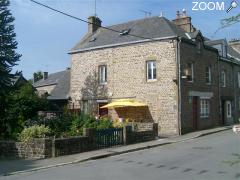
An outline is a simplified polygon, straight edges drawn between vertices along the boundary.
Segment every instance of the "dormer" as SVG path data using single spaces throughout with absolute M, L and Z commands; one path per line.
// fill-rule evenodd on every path
M 227 47 L 228 45 L 226 39 L 219 39 L 221 40 L 206 41 L 206 44 L 211 46 L 217 49 L 220 57 L 227 58 Z

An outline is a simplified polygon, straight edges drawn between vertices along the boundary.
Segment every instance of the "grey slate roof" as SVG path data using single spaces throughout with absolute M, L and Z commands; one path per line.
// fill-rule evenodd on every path
M 107 27 L 118 31 L 128 30 L 129 28 L 130 30 L 129 34 L 132 34 L 148 38 L 160 38 L 176 36 L 182 36 L 186 37 L 185 32 L 185 31 L 180 28 L 170 21 L 164 17 L 153 16 L 155 17 L 151 17 L 133 21 L 128 22 Z M 112 45 L 131 42 L 137 41 L 144 40 L 143 38 L 130 36 L 128 35 L 122 35 L 122 37 L 119 33 L 108 30 L 107 29 L 99 28 L 95 33 L 91 34 L 87 34 L 83 37 L 79 43 L 78 43 L 72 48 L 70 53 L 79 50 L 83 50 L 85 49 L 99 47 L 108 45 Z M 95 41 L 89 42 L 93 39 L 95 39 Z
M 34 82 L 34 86 L 35 88 L 45 86 L 52 85 L 56 85 L 54 89 L 53 89 L 51 93 L 48 97 L 48 99 L 53 100 L 67 100 L 70 96 L 69 97 L 70 85 L 70 69 L 66 69 L 68 70 L 58 72 L 51 74 L 50 73 L 48 77 L 46 80 L 42 79 L 35 83 Z
M 29 82 L 21 75 L 14 75 L 12 76 L 14 77 L 10 78 L 11 81 L 11 85 L 15 86 L 15 85 L 20 83 L 21 84 Z
M 212 46 L 214 45 L 226 43 L 227 45 L 227 49 L 228 57 L 230 58 L 232 57 L 236 59 L 237 58 L 239 62 L 240 60 L 240 54 L 230 46 L 228 45 L 226 40 L 224 39 L 217 39 L 219 40 L 214 40 L 206 41 L 205 43 L 208 45 Z

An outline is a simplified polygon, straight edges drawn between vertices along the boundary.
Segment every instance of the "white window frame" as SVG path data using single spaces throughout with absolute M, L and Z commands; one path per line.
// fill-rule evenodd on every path
M 206 77 L 204 78 L 206 78 L 206 82 L 207 84 L 211 84 L 212 82 L 212 80 L 211 67 L 209 66 L 206 67 L 206 72 L 205 73 Z
M 103 85 L 101 84 L 107 84 L 107 66 L 105 65 L 100 65 L 99 68 L 99 84 Z
M 150 60 L 146 62 L 147 66 L 147 72 L 146 70 L 147 74 L 147 81 L 153 81 L 157 80 L 157 73 L 156 64 L 156 60 Z M 151 70 L 150 74 L 150 78 L 149 75 L 149 65 L 150 67 L 150 72 Z M 155 71 L 155 78 L 154 75 L 154 69 Z
M 240 112 L 240 97 L 238 97 L 238 109 Z
M 227 117 L 227 118 L 231 118 L 232 116 L 232 108 L 231 101 L 226 101 L 226 105 L 227 113 L 226 111 Z
M 200 101 L 200 117 L 203 118 L 208 118 L 210 115 L 210 98 L 202 98 L 201 96 Z
M 189 75 L 191 78 L 191 79 L 187 81 L 190 82 L 194 82 L 194 64 L 192 63 L 187 63 L 187 66 L 190 71 L 191 74 Z M 189 65 L 190 65 L 190 66 L 189 67 Z
M 240 72 L 238 72 L 238 86 L 240 89 Z
M 227 71 L 223 70 L 221 72 L 221 87 L 226 87 L 226 72 Z

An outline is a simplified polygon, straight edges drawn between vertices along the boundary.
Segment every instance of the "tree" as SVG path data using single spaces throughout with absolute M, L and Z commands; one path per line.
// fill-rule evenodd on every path
M 47 109 L 48 103 L 46 97 L 40 97 L 36 94 L 35 90 L 30 83 L 26 83 L 26 84 L 10 92 L 7 98 L 8 104 L 7 103 L 8 109 L 7 107 L 6 112 L 7 116 L 5 117 L 6 121 L 6 126 L 5 137 L 13 137 L 15 138 L 17 134 L 21 132 L 24 127 L 26 121 L 33 118 L 37 118 L 37 112 L 41 110 L 45 110 L 46 107 Z
M 12 67 L 14 66 L 21 56 L 15 51 L 17 48 L 17 43 L 15 39 L 16 35 L 14 32 L 14 26 L 13 24 L 14 18 L 11 13 L 8 9 L 8 7 L 10 4 L 9 0 L 1 0 L 0 3 L 0 78 L 0 97 L 5 95 L 8 91 L 11 84 L 11 79 L 14 75 L 11 75 Z
M 39 80 L 43 79 L 43 73 L 40 71 L 36 72 L 34 72 L 33 76 L 34 80 L 33 78 L 34 82 L 40 81 Z
M 16 52 L 17 47 L 17 43 L 15 39 L 16 35 L 14 32 L 14 26 L 13 24 L 14 18 L 8 8 L 10 4 L 9 0 L 0 0 L 0 129 L 3 134 L 6 130 L 6 110 L 8 105 L 6 97 L 11 90 L 11 78 L 15 75 L 11 75 L 12 68 L 17 62 L 21 56 L 17 53 Z

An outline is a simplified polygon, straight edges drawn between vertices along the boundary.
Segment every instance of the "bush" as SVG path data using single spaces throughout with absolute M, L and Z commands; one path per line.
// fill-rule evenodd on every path
M 57 137 L 64 137 L 66 136 L 66 132 L 68 132 L 70 128 L 72 123 L 73 117 L 71 114 L 65 113 L 64 114 L 54 117 L 46 118 L 48 117 L 40 117 L 36 118 L 28 121 L 24 124 L 28 127 L 36 125 L 44 125 L 50 128 L 53 135 Z
M 25 128 L 19 135 L 19 140 L 23 142 L 27 142 L 34 138 L 43 138 L 50 135 L 51 133 L 51 132 L 50 128 L 43 125 L 39 126 L 40 125 L 35 125 L 28 128 Z
M 73 136 L 77 136 L 82 135 L 83 131 L 83 128 L 89 128 L 102 129 L 113 128 L 113 126 L 112 121 L 108 118 L 102 118 L 98 120 L 97 120 L 93 117 L 89 115 L 85 114 L 81 114 L 74 117 L 72 123 L 70 130 L 70 135 Z

